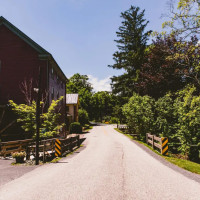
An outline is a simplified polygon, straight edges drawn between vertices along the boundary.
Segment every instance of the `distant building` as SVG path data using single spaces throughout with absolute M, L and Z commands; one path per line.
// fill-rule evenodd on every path
M 12 24 L 2 17 L 0 17 L 0 105 L 4 105 L 7 104 L 8 100 L 12 100 L 17 103 L 26 103 L 25 96 L 22 92 L 22 84 L 26 82 L 27 86 L 32 80 L 32 86 L 30 90 L 32 98 L 36 100 L 36 94 L 32 89 L 38 87 L 39 66 L 42 71 L 42 93 L 45 98 L 46 104 L 46 110 L 51 103 L 52 99 L 56 100 L 61 96 L 65 97 L 61 103 L 60 103 L 63 120 L 65 120 L 66 108 L 65 101 L 66 103 L 66 82 L 67 78 L 59 66 L 54 59 L 52 55 L 36 43 Z
M 78 94 L 66 94 L 66 107 L 68 122 L 69 124 L 73 122 L 78 122 L 78 114 L 79 102 L 79 98 Z

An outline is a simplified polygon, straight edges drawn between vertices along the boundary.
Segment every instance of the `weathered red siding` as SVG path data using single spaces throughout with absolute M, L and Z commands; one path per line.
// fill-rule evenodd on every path
M 33 79 L 33 86 L 37 88 L 38 72 L 39 66 L 43 68 L 42 83 L 43 89 L 47 88 L 47 61 L 39 59 L 37 51 L 30 46 L 6 27 L 3 24 L 0 28 L 0 59 L 1 63 L 0 74 L 0 104 L 5 104 L 10 99 L 14 100 L 17 103 L 24 103 L 24 96 L 20 90 L 20 85 L 24 80 L 28 80 Z
M 29 82 L 32 78 L 33 84 L 32 90 L 33 98 L 36 99 L 36 94 L 33 89 L 38 87 L 38 83 L 39 67 L 41 67 L 42 73 L 42 90 L 43 96 L 48 95 L 47 101 L 45 109 L 47 109 L 51 103 L 52 99 L 52 88 L 54 88 L 54 100 L 57 100 L 57 93 L 59 97 L 64 96 L 63 100 L 60 104 L 60 108 L 59 110 L 62 115 L 61 120 L 63 124 L 65 122 L 66 96 L 66 78 L 57 64 L 51 55 L 40 47 L 38 51 L 33 47 L 26 42 L 13 32 L 4 25 L 0 24 L 0 104 L 7 104 L 8 100 L 12 100 L 17 103 L 26 103 L 24 95 L 20 89 L 20 85 L 25 81 Z M 54 71 L 53 76 L 51 73 L 53 67 Z M 41 56 L 39 52 L 43 52 Z M 39 57 L 43 57 L 42 61 Z M 31 45 L 32 43 L 31 39 L 30 41 Z

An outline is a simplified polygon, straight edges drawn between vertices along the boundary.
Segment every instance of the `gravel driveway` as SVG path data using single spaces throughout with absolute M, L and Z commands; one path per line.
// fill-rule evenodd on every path
M 86 135 L 87 139 L 85 142 L 86 148 L 79 153 L 74 157 L 62 159 L 59 163 L 46 165 L 40 167 L 0 187 L 0 200 L 8 200 L 12 199 L 19 200 L 102 200 L 161 200 L 200 200 L 200 182 L 196 181 L 166 165 L 161 161 L 152 156 L 139 146 L 120 133 L 114 131 L 113 126 L 98 126 L 94 127 L 90 134 Z M 196 175 L 197 179 L 200 176 Z

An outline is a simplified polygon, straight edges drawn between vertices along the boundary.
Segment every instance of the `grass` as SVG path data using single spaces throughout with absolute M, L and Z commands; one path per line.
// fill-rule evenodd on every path
M 50 163 L 58 163 L 58 162 L 61 158 L 62 157 L 58 157 L 54 158 L 51 162 L 50 160 Z
M 141 141 L 135 140 L 137 142 L 145 146 L 150 149 L 157 154 L 162 157 L 169 162 L 178 166 L 193 173 L 200 174 L 200 164 L 187 160 L 176 158 L 172 156 L 174 155 L 170 154 L 168 155 L 170 156 L 164 156 L 147 144 Z M 125 135 L 131 139 L 133 139 L 133 136 L 126 134 L 119 130 L 120 129 L 115 128 L 116 131 Z
M 88 131 L 94 128 L 92 127 L 94 126 L 88 126 L 90 127 L 86 127 L 84 130 L 84 131 Z

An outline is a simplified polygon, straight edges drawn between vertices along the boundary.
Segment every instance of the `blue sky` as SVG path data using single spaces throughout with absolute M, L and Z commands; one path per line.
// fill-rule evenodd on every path
M 61 68 L 68 78 L 75 73 L 77 73 L 89 75 L 91 81 L 96 91 L 99 90 L 109 90 L 109 77 L 122 73 L 123 72 L 106 67 L 110 64 L 113 64 L 112 54 L 117 50 L 114 40 L 116 37 L 116 32 L 121 23 L 120 13 L 130 8 L 131 5 L 139 7 L 146 10 L 145 14 L 145 18 L 150 21 L 147 29 L 157 30 L 161 30 L 161 23 L 166 20 L 161 18 L 161 14 L 167 13 L 167 0 L 16 0 L 0 0 L 0 14 L 16 26 L 23 32 L 44 48 L 51 53 Z

